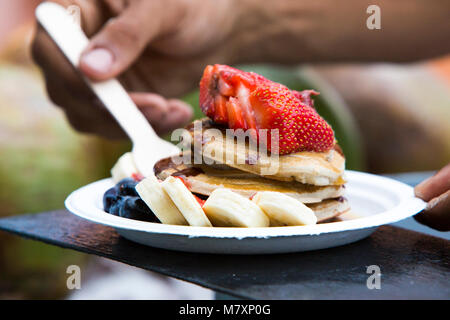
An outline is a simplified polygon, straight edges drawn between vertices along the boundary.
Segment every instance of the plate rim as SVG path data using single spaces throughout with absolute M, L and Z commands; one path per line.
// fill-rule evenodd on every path
M 383 183 L 384 187 L 389 186 L 401 199 L 400 203 L 389 210 L 373 215 L 356 219 L 326 224 L 321 224 L 306 226 L 294 226 L 255 228 L 221 227 L 213 227 L 215 228 L 172 225 L 148 222 L 129 219 L 112 215 L 98 208 L 96 204 L 91 201 L 87 204 L 75 203 L 78 198 L 89 194 L 92 189 L 97 188 L 99 184 L 106 184 L 113 185 L 111 178 L 102 179 L 88 184 L 72 192 L 65 200 L 65 205 L 68 211 L 84 219 L 118 229 L 126 229 L 140 232 L 164 234 L 174 236 L 182 236 L 192 238 L 202 237 L 213 238 L 235 238 L 239 239 L 250 238 L 267 238 L 301 236 L 308 236 L 356 230 L 376 227 L 396 222 L 412 216 L 425 208 L 426 204 L 423 200 L 415 197 L 412 187 L 394 179 L 364 172 L 345 170 L 347 180 L 359 180 L 367 178 Z M 93 211 L 93 213 L 86 213 L 85 211 Z M 91 193 L 90 198 L 95 197 Z

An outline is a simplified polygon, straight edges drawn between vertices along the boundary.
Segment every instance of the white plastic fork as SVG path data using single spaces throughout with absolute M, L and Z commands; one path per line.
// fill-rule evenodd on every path
M 139 171 L 145 176 L 152 174 L 154 164 L 160 159 L 174 155 L 180 152 L 178 147 L 160 138 L 155 132 L 149 123 L 131 99 L 123 87 L 116 79 L 100 82 L 94 82 L 84 76 L 86 82 L 96 95 L 117 121 L 132 141 L 133 145 L 132 152 L 135 163 Z M 82 53 L 89 43 L 88 39 L 73 17 L 65 8 L 57 4 L 48 2 L 44 2 L 37 7 L 36 12 L 36 18 L 41 25 L 75 68 L 78 68 L 79 61 Z

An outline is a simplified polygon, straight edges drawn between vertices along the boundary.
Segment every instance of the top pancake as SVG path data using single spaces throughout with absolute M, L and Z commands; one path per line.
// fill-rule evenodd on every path
M 164 180 L 169 176 L 179 176 L 188 184 L 191 191 L 198 194 L 209 196 L 215 189 L 222 188 L 227 188 L 245 197 L 249 198 L 258 192 L 265 191 L 280 192 L 296 199 L 304 203 L 316 203 L 331 198 L 337 198 L 343 196 L 345 190 L 343 186 L 318 186 L 303 184 L 295 181 L 288 183 L 266 178 L 223 165 L 219 166 L 181 164 L 176 165 L 170 157 L 159 161 L 155 164 L 154 169 L 155 174 L 159 179 Z
M 193 151 L 197 158 L 201 155 L 201 161 L 209 165 L 213 163 L 220 164 L 225 164 L 231 167 L 265 177 L 265 178 L 284 181 L 297 181 L 306 184 L 310 184 L 319 186 L 332 185 L 341 185 L 345 183 L 343 176 L 345 165 L 345 159 L 338 147 L 326 152 L 321 153 L 315 152 L 299 152 L 277 157 L 274 155 L 260 153 L 248 143 L 248 139 L 237 139 L 232 135 L 227 135 L 224 128 L 216 125 L 209 119 L 196 120 L 188 127 L 191 137 L 191 146 Z M 194 128 L 201 127 L 199 131 L 194 134 Z

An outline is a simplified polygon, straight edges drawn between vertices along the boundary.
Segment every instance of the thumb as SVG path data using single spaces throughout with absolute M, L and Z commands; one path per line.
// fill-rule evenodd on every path
M 168 100 L 157 94 L 132 92 L 130 96 L 158 134 L 165 134 L 170 132 L 189 123 L 192 117 L 192 110 L 191 106 L 181 100 L 173 99 Z
M 81 57 L 79 66 L 82 72 L 90 78 L 99 81 L 108 79 L 117 76 L 128 68 L 137 58 L 142 52 L 151 40 L 165 31 L 163 26 L 168 24 L 163 21 L 167 16 L 164 12 L 162 4 L 163 1 L 134 1 L 119 15 L 115 18 L 110 19 L 96 35 L 91 40 Z

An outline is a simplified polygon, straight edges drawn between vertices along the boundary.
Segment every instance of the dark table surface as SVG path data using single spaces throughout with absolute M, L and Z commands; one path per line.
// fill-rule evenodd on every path
M 356 243 L 340 247 L 304 253 L 250 256 L 198 254 L 178 252 L 148 247 L 131 242 L 121 237 L 112 228 L 92 223 L 77 217 L 64 210 L 45 213 L 24 215 L 0 219 L 0 229 L 12 233 L 58 246 L 104 257 L 194 283 L 223 293 L 242 298 L 271 299 L 404 299 L 412 298 L 441 299 L 450 299 L 450 241 L 420 233 L 391 226 L 380 227 L 372 236 Z M 369 276 L 366 272 L 369 265 L 378 265 L 381 271 L 381 289 L 368 289 L 366 283 Z

